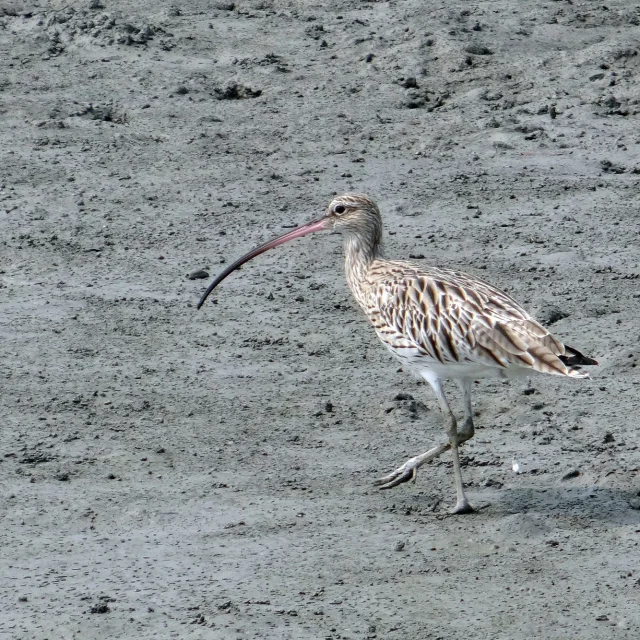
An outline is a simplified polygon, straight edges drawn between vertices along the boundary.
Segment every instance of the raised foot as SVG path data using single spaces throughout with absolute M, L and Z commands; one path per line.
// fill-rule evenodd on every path
M 450 512 L 453 515 L 465 514 L 474 512 L 475 510 L 466 499 L 459 501 L 456 505 Z
M 417 475 L 418 458 L 411 458 L 406 462 L 388 475 L 373 482 L 373 484 L 382 490 L 389 489 L 406 482 L 411 481 L 415 482 Z

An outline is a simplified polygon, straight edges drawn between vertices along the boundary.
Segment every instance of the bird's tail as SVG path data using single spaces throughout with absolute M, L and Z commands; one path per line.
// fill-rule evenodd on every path
M 580 366 L 591 366 L 598 365 L 598 363 L 595 359 L 585 356 L 574 348 L 565 345 L 565 354 L 557 357 L 569 368 L 569 374 L 571 377 L 582 378 L 590 377 L 588 373 L 581 370 Z
M 595 359 L 585 356 L 574 348 L 565 345 L 565 355 L 558 356 L 566 366 L 571 366 L 598 365 L 598 363 Z

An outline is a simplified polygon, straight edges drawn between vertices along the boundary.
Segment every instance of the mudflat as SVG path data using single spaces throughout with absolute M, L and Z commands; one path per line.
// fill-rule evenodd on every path
M 189 3 L 0 1 L 0 637 L 18 640 L 145 638 L 262 639 L 637 639 L 640 625 L 640 460 L 638 431 L 640 278 L 640 84 L 640 10 L 636 2 L 478 1 L 313 2 L 196 0 Z M 225 281 L 200 312 L 194 307 L 211 278 L 242 253 L 289 228 L 321 215 L 334 192 L 367 192 L 382 207 L 387 255 L 470 272 L 504 289 L 564 341 L 600 361 L 589 381 L 540 376 L 516 382 L 481 381 L 474 385 L 477 436 L 462 448 L 463 474 L 476 514 L 450 517 L 455 494 L 449 455 L 421 469 L 416 483 L 380 493 L 371 482 L 444 438 L 438 405 L 429 388 L 401 371 L 377 339 L 345 287 L 340 236 L 320 233 L 264 254 Z

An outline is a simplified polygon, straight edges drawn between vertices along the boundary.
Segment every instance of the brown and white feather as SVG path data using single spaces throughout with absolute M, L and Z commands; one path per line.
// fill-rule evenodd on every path
M 486 375 L 517 375 L 531 371 L 573 377 L 587 377 L 586 373 L 565 363 L 568 348 L 534 319 L 508 295 L 478 278 L 448 269 L 427 268 L 405 261 L 390 261 L 379 258 L 372 261 L 358 273 L 348 273 L 347 278 L 356 299 L 367 315 L 379 338 L 398 357 L 414 367 L 432 369 L 441 377 L 464 377 L 463 371 L 472 377 Z

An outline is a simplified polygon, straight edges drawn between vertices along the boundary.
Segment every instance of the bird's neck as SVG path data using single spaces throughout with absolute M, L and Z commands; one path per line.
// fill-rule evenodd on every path
M 374 260 L 383 257 L 383 253 L 380 233 L 367 235 L 355 233 L 347 233 L 344 240 L 345 256 L 345 265 L 347 282 L 355 297 L 360 303 L 359 294 L 365 281 L 369 267 Z

